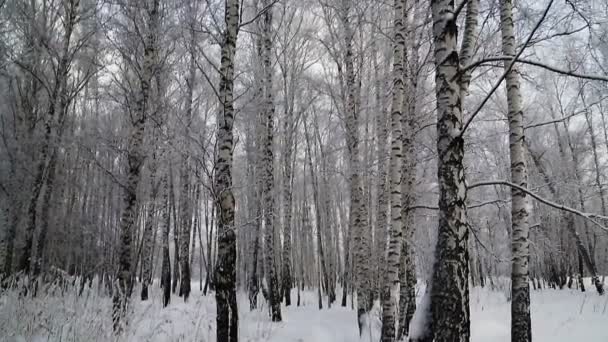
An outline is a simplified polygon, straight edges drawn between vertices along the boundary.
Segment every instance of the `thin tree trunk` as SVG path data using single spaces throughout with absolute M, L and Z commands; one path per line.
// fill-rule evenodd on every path
M 345 108 L 346 138 L 350 167 L 350 174 L 349 181 L 351 201 L 350 226 L 353 231 L 354 244 L 355 286 L 357 298 L 357 319 L 360 336 L 368 325 L 368 313 L 371 309 L 373 302 L 369 297 L 370 293 L 369 255 L 370 247 L 364 225 L 366 219 L 361 178 L 359 135 L 358 130 L 359 125 L 358 110 L 356 103 L 356 82 L 353 59 L 353 43 L 354 33 L 351 26 L 350 17 L 350 3 L 345 1 L 340 18 L 344 33 L 345 54 L 344 61 L 346 84 L 346 101 Z
M 417 108 L 416 104 L 418 87 L 419 59 L 418 51 L 420 43 L 414 42 L 415 30 L 409 30 L 408 38 L 410 44 L 406 44 L 406 53 L 404 54 L 405 80 L 404 114 L 402 116 L 402 138 L 403 163 L 401 197 L 402 206 L 401 210 L 403 237 L 401 247 L 401 254 L 399 278 L 401 283 L 399 307 L 399 321 L 397 335 L 398 341 L 409 334 L 409 326 L 416 309 L 416 303 L 415 288 L 417 281 L 416 277 L 415 256 L 413 252 L 413 245 L 415 229 L 414 224 L 414 212 L 408 209 L 415 202 L 415 193 L 416 165 L 414 150 L 414 125 Z M 411 46 L 411 57 L 407 52 L 407 46 Z M 414 16 L 418 15 L 416 10 Z
M 264 69 L 264 97 L 262 121 L 262 126 L 263 142 L 261 146 L 263 159 L 263 189 L 262 193 L 265 234 L 265 256 L 266 278 L 268 287 L 269 299 L 269 303 L 272 321 L 277 322 L 282 320 L 281 313 L 281 293 L 279 285 L 276 265 L 275 260 L 275 248 L 276 244 L 275 235 L 275 217 L 274 184 L 274 157 L 273 153 L 274 127 L 273 80 L 273 69 L 271 61 L 272 46 L 272 6 L 269 0 L 263 2 L 265 8 L 267 8 L 262 17 L 263 23 L 263 56 L 262 60 Z
M 163 307 L 166 307 L 170 303 L 171 291 L 171 269 L 170 256 L 169 241 L 170 219 L 170 215 L 171 207 L 169 201 L 169 194 L 168 177 L 165 173 L 162 180 L 162 216 L 161 220 L 162 242 L 162 257 L 161 280 L 161 285 L 163 289 Z
M 284 130 L 285 128 L 285 146 L 283 158 L 283 206 L 284 218 L 283 222 L 284 226 L 283 233 L 283 252 L 282 275 L 282 292 L 285 299 L 285 305 L 290 307 L 291 303 L 292 273 L 292 228 L 291 224 L 292 216 L 292 194 L 293 188 L 292 177 L 292 155 L 293 133 L 295 126 L 293 122 L 293 114 L 288 110 L 288 114 L 285 119 Z
M 42 187 L 45 182 L 44 176 L 49 158 L 54 156 L 55 144 L 59 143 L 59 133 L 55 132 L 57 138 L 53 138 L 53 127 L 57 124 L 61 125 L 69 101 L 68 98 L 67 83 L 72 56 L 69 51 L 71 38 L 78 19 L 79 5 L 79 1 L 71 0 L 66 6 L 67 11 L 65 21 L 61 58 L 57 67 L 57 71 L 49 101 L 49 105 L 45 119 L 43 140 L 37 160 L 37 164 L 35 170 L 35 175 L 27 212 L 27 222 L 25 230 L 25 243 L 18 264 L 18 270 L 22 271 L 26 274 L 30 272 L 34 233 L 36 228 L 36 215 L 39 198 Z M 50 192 L 46 199 L 50 201 Z M 50 187 L 52 192 L 53 183 Z M 58 117 L 54 116 L 58 113 Z M 54 178 L 53 174 L 50 178 Z
M 399 274 L 402 244 L 402 184 L 402 159 L 403 155 L 402 130 L 402 112 L 404 108 L 404 79 L 405 71 L 404 64 L 406 51 L 405 46 L 406 31 L 405 23 L 407 19 L 406 10 L 406 0 L 395 0 L 393 7 L 394 15 L 392 89 L 391 118 L 391 145 L 389 170 L 390 174 L 390 191 L 391 215 L 386 272 L 384 276 L 384 285 L 389 297 L 383 299 L 381 342 L 392 342 L 396 340 L 396 336 L 400 289 Z
M 529 342 L 532 338 L 531 331 L 529 273 L 528 262 L 530 256 L 529 245 L 528 205 L 526 193 L 511 187 L 512 261 L 511 284 L 511 342 Z M 508 109 L 511 182 L 527 189 L 528 174 L 525 156 L 524 141 L 523 112 L 521 98 L 519 74 L 517 69 L 514 65 L 507 73 L 506 82 Z M 516 47 L 511 0 L 502 0 L 500 13 L 501 19 L 502 45 L 503 53 L 507 56 L 516 56 Z M 505 62 L 505 70 L 508 70 L 510 62 Z
M 144 49 L 143 68 L 140 80 L 141 89 L 136 104 L 135 117 L 132 121 L 132 126 L 127 147 L 128 159 L 126 187 L 123 200 L 124 206 L 120 222 L 119 261 L 118 268 L 117 287 L 114 291 L 113 300 L 113 309 L 112 314 L 114 331 L 119 333 L 122 329 L 121 320 L 125 316 L 132 286 L 132 281 L 130 272 L 132 263 L 131 256 L 131 249 L 132 235 L 137 215 L 137 190 L 140 180 L 140 173 L 145 157 L 143 146 L 146 122 L 148 114 L 147 109 L 150 87 L 155 68 L 156 46 L 156 33 L 159 23 L 159 0 L 154 0 L 148 15 L 149 28 L 146 36 Z
M 172 170 L 170 168 L 170 172 L 169 179 L 170 185 L 169 189 L 170 195 L 170 209 L 173 215 L 173 231 L 174 253 L 173 267 L 172 284 L 172 293 L 176 293 L 178 283 L 180 279 L 180 259 L 179 244 L 180 226 L 177 212 L 175 195 Z
M 605 196 L 605 192 L 601 180 L 601 175 L 598 151 L 592 117 L 587 108 L 583 95 L 580 96 L 583 98 L 583 104 L 585 107 L 585 116 L 588 126 L 593 155 L 595 171 L 595 181 L 599 191 L 601 207 L 601 214 L 605 216 L 608 212 Z M 599 278 L 596 276 L 591 280 L 596 287 L 598 293 L 602 294 L 604 292 L 602 283 Z M 595 232 L 591 232 L 591 236 L 593 241 L 593 248 L 590 248 L 589 253 L 595 255 L 595 247 L 597 243 L 597 236 Z
M 387 166 L 389 158 L 387 147 L 388 125 L 387 126 L 388 117 L 385 108 L 384 103 L 382 82 L 379 74 L 380 64 L 377 60 L 377 44 L 375 38 L 372 42 L 373 49 L 374 77 L 376 88 L 376 94 L 375 98 L 376 104 L 376 137 L 378 168 L 378 179 L 376 193 L 377 192 L 375 238 L 375 260 L 378 283 L 378 297 L 381 297 L 382 290 L 380 278 L 384 274 L 386 251 L 386 240 L 387 232 L 388 212 L 389 192 L 387 188 L 387 181 L 388 177 Z
M 181 258 L 180 263 L 181 277 L 179 295 L 184 297 L 184 301 L 187 301 L 191 290 L 191 276 L 190 253 L 189 249 L 192 223 L 191 188 L 192 188 L 190 173 L 190 159 L 189 155 L 190 127 L 192 122 L 193 102 L 193 94 L 196 80 L 195 43 L 195 39 L 194 30 L 191 31 L 189 71 L 187 83 L 187 93 L 185 106 L 186 110 L 184 121 L 184 141 L 185 155 L 182 155 L 182 163 L 180 173 L 180 184 L 182 189 L 180 199 L 180 232 L 178 241 Z
M 149 163 L 150 173 L 150 178 L 152 185 L 152 191 L 146 220 L 143 233 L 142 270 L 141 283 L 142 281 L 141 300 L 144 301 L 148 299 L 148 288 L 152 280 L 152 266 L 154 235 L 155 216 L 156 204 L 156 199 L 160 183 L 157 183 L 156 179 L 156 171 L 157 167 L 156 163 L 156 153 L 154 152 Z
M 240 1 L 236 0 L 226 0 L 225 17 L 226 28 L 224 32 L 221 47 L 221 58 L 219 90 L 221 110 L 218 114 L 217 121 L 218 126 L 217 135 L 217 150 L 215 164 L 214 185 L 216 205 L 218 212 L 218 253 L 214 279 L 216 291 L 216 301 L 217 311 L 216 322 L 217 326 L 216 335 L 217 341 L 228 342 L 238 342 L 238 314 L 236 296 L 236 240 L 234 215 L 235 201 L 232 189 L 232 174 L 234 141 L 233 130 L 234 119 L 233 88 L 235 51 L 239 25 Z

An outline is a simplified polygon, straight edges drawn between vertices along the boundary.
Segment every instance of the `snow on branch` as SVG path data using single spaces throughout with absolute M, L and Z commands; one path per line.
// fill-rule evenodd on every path
M 608 82 L 608 77 L 603 75 L 585 74 L 578 73 L 573 70 L 563 69 L 553 66 L 537 61 L 519 58 L 515 59 L 509 56 L 495 56 L 493 57 L 489 57 L 483 58 L 468 65 L 463 68 L 462 71 L 463 72 L 470 70 L 488 63 L 500 61 L 508 61 L 525 64 L 536 66 L 556 73 L 577 78 L 584 79 L 599 81 Z
M 529 195 L 538 201 L 546 205 L 554 208 L 560 210 L 569 212 L 573 214 L 581 217 L 590 221 L 608 233 L 608 228 L 595 219 L 608 220 L 607 216 L 591 213 L 586 213 L 546 199 L 532 192 L 525 188 L 513 183 L 503 180 L 497 180 L 495 181 L 484 181 L 471 184 L 467 185 L 467 189 L 472 189 L 477 187 L 493 185 L 502 185 L 511 187 L 519 190 Z
M 515 63 L 521 56 L 526 48 L 545 19 L 554 1 L 555 0 L 550 0 L 543 13 L 541 17 L 536 24 L 528 36 L 525 42 L 506 68 L 501 76 L 483 100 L 471 115 L 462 128 L 460 132 L 460 136 L 464 135 L 467 129 L 477 115 L 489 100 L 494 93 L 499 87 L 502 82 L 511 71 Z

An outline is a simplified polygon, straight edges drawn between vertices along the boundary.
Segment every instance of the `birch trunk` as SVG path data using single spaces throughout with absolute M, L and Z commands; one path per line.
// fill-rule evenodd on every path
M 75 27 L 78 19 L 79 5 L 79 1 L 71 0 L 65 5 L 66 11 L 64 22 L 64 33 L 61 53 L 61 57 L 57 66 L 56 74 L 52 91 L 50 95 L 49 106 L 45 118 L 43 139 L 37 161 L 33 185 L 27 211 L 27 222 L 25 230 L 25 243 L 18 264 L 18 270 L 22 271 L 26 274 L 30 272 L 34 233 L 36 229 L 36 218 L 38 202 L 42 187 L 45 182 L 44 176 L 49 158 L 53 158 L 56 145 L 59 141 L 58 132 L 52 128 L 59 124 L 61 124 L 68 104 L 67 79 L 69 75 L 70 67 L 73 57 L 70 51 L 70 44 Z M 52 191 L 53 184 L 52 179 L 50 189 Z M 50 197 L 45 199 L 50 201 Z M 54 178 L 53 174 L 50 178 Z
M 225 13 L 225 21 L 226 25 L 221 46 L 221 56 L 219 93 L 221 106 L 221 110 L 218 114 L 217 149 L 215 164 L 214 194 L 218 216 L 218 234 L 217 258 L 214 281 L 216 290 L 217 322 L 216 341 L 238 342 L 238 314 L 236 296 L 236 240 L 234 215 L 235 201 L 232 189 L 232 173 L 234 138 L 233 134 L 234 114 L 233 86 L 234 80 L 234 64 L 236 45 L 239 27 L 240 2 L 236 0 L 226 0 Z
M 566 135 L 566 140 L 570 152 L 572 164 L 572 174 L 577 184 L 578 184 L 577 191 L 579 205 L 582 211 L 586 212 L 584 196 L 582 189 L 582 176 L 580 171 L 579 156 L 575 150 L 568 129 L 568 124 L 564 120 L 563 123 Z M 595 258 L 595 254 L 592 242 L 590 238 L 590 229 L 587 220 L 583 220 L 583 227 L 589 240 L 587 246 L 582 249 L 579 248 L 584 257 L 585 263 L 587 264 L 592 277 L 592 283 L 594 283 L 599 294 L 604 294 L 603 284 L 599 281 L 599 277 L 597 275 L 597 267 Z M 555 122 L 554 127 L 557 137 L 559 150 L 563 163 L 567 163 L 567 159 L 560 132 L 557 123 Z M 583 241 L 577 233 L 574 225 L 572 225 L 572 232 L 574 232 L 577 246 L 580 244 L 584 246 Z M 553 112 L 550 112 L 553 119 L 555 119 Z M 573 223 L 575 218 L 571 217 Z
M 531 341 L 530 295 L 529 280 L 529 233 L 527 201 L 526 193 L 520 190 L 511 188 L 512 259 L 511 284 L 511 342 L 522 342 Z M 524 142 L 523 113 L 518 69 L 514 65 L 506 76 L 506 84 L 508 108 L 510 161 L 511 181 L 523 188 L 527 188 L 528 175 L 524 150 Z M 501 18 L 502 48 L 504 55 L 514 57 L 516 53 L 516 47 L 511 0 L 502 0 L 500 14 Z M 510 61 L 506 61 L 504 65 L 505 69 L 509 68 Z
M 404 107 L 404 76 L 405 42 L 406 32 L 405 28 L 406 12 L 406 0 L 394 0 L 394 13 L 392 91 L 391 116 L 391 142 L 390 163 L 389 167 L 390 179 L 391 225 L 390 225 L 387 262 L 387 266 L 384 278 L 385 293 L 389 293 L 389 298 L 383 299 L 381 342 L 395 342 L 400 290 L 399 269 L 402 240 L 402 209 L 401 205 L 402 157 L 402 111 Z
M 274 157 L 273 153 L 274 131 L 274 113 L 275 111 L 273 101 L 273 69 L 271 61 L 272 46 L 272 8 L 269 1 L 264 1 L 264 7 L 268 9 L 263 13 L 263 47 L 264 91 L 264 97 L 262 121 L 262 127 L 263 141 L 262 145 L 263 165 L 263 184 L 262 198 L 264 207 L 265 239 L 265 263 L 269 297 L 269 304 L 271 312 L 271 318 L 273 322 L 281 321 L 281 294 L 279 285 L 275 260 L 275 213 L 274 188 Z
M 345 0 L 343 4 L 344 8 L 340 18 L 344 32 L 345 53 L 344 60 L 346 83 L 346 101 L 345 110 L 346 138 L 350 167 L 350 175 L 349 180 L 351 203 L 351 211 L 349 216 L 350 226 L 353 231 L 354 244 L 355 286 L 357 301 L 357 318 L 360 334 L 362 334 L 367 318 L 367 314 L 371 309 L 373 303 L 370 297 L 369 256 L 370 247 L 364 225 L 366 218 L 361 214 L 365 211 L 361 178 L 358 111 L 356 105 L 356 82 L 353 59 L 353 43 L 354 33 L 351 26 L 350 17 L 350 5 L 349 0 Z
M 189 250 L 193 214 L 191 192 L 192 187 L 190 173 L 190 156 L 189 158 L 190 127 L 192 123 L 193 101 L 193 95 L 196 82 L 195 39 L 194 30 L 190 30 L 191 37 L 189 59 L 189 69 L 187 81 L 187 92 L 186 96 L 184 126 L 184 147 L 185 153 L 182 157 L 182 162 L 180 176 L 180 182 L 182 188 L 180 205 L 181 217 L 180 221 L 179 248 L 181 257 L 180 261 L 181 277 L 179 295 L 184 297 L 184 301 L 187 301 L 191 290 L 191 279 L 190 248 Z
M 606 215 L 608 206 L 606 204 L 604 187 L 601 181 L 601 169 L 598 150 L 593 122 L 592 115 L 588 110 L 585 110 L 585 117 L 589 131 L 590 140 L 592 147 L 593 158 L 595 171 L 595 175 L 594 179 L 599 191 L 600 195 L 600 200 L 602 212 L 602 215 Z M 583 105 L 586 107 L 586 104 Z
M 605 198 L 605 193 L 604 188 L 601 181 L 601 175 L 599 158 L 597 145 L 593 123 L 592 118 L 592 114 L 585 108 L 585 117 L 588 125 L 591 144 L 592 146 L 593 157 L 595 172 L 595 183 L 598 188 L 601 206 L 601 214 L 605 216 L 608 212 Z M 599 277 L 596 276 L 592 277 L 592 282 L 595 286 L 599 294 L 603 294 L 604 291 L 603 286 L 603 282 L 600 281 Z M 593 244 L 593 248 L 590 248 L 589 252 L 594 253 L 597 240 L 597 236 L 595 232 L 592 232 Z M 583 103 L 586 108 L 586 105 L 583 97 Z
M 376 87 L 376 137 L 378 169 L 378 178 L 376 191 L 377 195 L 376 212 L 376 223 L 374 236 L 375 240 L 375 251 L 376 277 L 378 280 L 378 297 L 380 297 L 383 290 L 381 287 L 381 277 L 384 273 L 384 269 L 386 253 L 386 242 L 388 215 L 389 192 L 387 188 L 387 180 L 388 176 L 387 167 L 389 157 L 387 149 L 387 145 L 388 127 L 387 122 L 388 117 L 385 109 L 383 95 L 383 88 L 379 73 L 380 71 L 380 64 L 377 59 L 377 45 L 374 38 L 372 42 L 372 50 L 374 65 L 374 76 Z
M 162 257 L 161 280 L 161 285 L 163 289 L 163 307 L 166 307 L 170 303 L 171 291 L 171 269 L 170 256 L 169 241 L 170 219 L 169 190 L 167 175 L 165 174 L 162 179 L 162 216 L 161 220 L 162 242 Z
M 180 279 L 180 251 L 179 245 L 180 237 L 179 239 L 180 232 L 179 221 L 180 221 L 179 217 L 177 213 L 177 208 L 176 202 L 172 169 L 170 169 L 169 182 L 169 196 L 170 205 L 169 207 L 173 217 L 173 231 L 174 253 L 172 281 L 171 291 L 175 294 L 176 292 L 178 283 Z
M 285 146 L 283 160 L 284 167 L 283 172 L 283 209 L 284 215 L 283 228 L 283 253 L 282 276 L 282 292 L 284 296 L 286 306 L 290 306 L 291 304 L 292 272 L 291 260 L 292 250 L 292 236 L 291 232 L 292 228 L 291 224 L 292 214 L 292 192 L 293 188 L 292 179 L 292 155 L 293 133 L 295 129 L 293 121 L 293 113 L 288 109 L 284 125 L 285 131 Z
M 582 274 L 582 268 L 583 263 L 587 268 L 593 279 L 599 279 L 596 267 L 580 235 L 576 229 L 576 223 L 573 214 L 566 213 L 562 213 L 566 228 L 573 237 L 578 253 L 580 265 L 579 269 L 581 270 L 578 274 Z M 544 181 L 547 185 L 547 187 L 554 198 L 558 198 L 558 193 L 546 170 L 541 161 L 541 156 L 533 151 L 526 141 L 526 147 L 536 168 L 542 176 Z M 602 287 L 597 288 L 599 293 L 603 293 L 603 285 Z M 596 282 L 596 287 L 598 283 L 602 286 L 602 282 Z
M 152 257 L 153 259 L 154 229 L 155 219 L 154 219 L 156 207 L 156 199 L 160 184 L 155 180 L 157 167 L 156 163 L 156 154 L 155 151 L 149 164 L 150 172 L 150 177 L 152 185 L 152 191 L 142 238 L 143 239 L 142 262 L 142 279 L 141 300 L 144 301 L 148 299 L 148 288 L 152 280 Z
M 408 209 L 415 202 L 415 194 L 416 164 L 414 150 L 414 125 L 417 107 L 416 107 L 418 84 L 419 54 L 418 56 L 419 43 L 414 43 L 415 30 L 410 30 L 408 37 L 410 43 L 405 46 L 412 46 L 410 55 L 405 53 L 404 63 L 407 71 L 405 80 L 406 90 L 404 101 L 404 112 L 402 116 L 403 148 L 402 194 L 401 198 L 402 206 L 403 237 L 401 247 L 400 276 L 401 287 L 400 292 L 398 332 L 397 336 L 399 340 L 409 335 L 409 326 L 416 309 L 416 303 L 415 288 L 417 281 L 416 277 L 415 256 L 413 252 L 413 245 L 415 229 L 414 224 L 414 212 Z M 417 15 L 416 9 L 413 16 Z
M 426 323 L 411 340 L 443 342 L 470 341 L 470 319 L 468 277 L 469 273 L 468 262 L 468 234 L 466 204 L 466 192 L 463 162 L 464 152 L 464 142 L 461 133 L 463 126 L 463 115 L 461 105 L 461 86 L 458 78 L 460 61 L 457 49 L 457 28 L 453 0 L 432 0 L 431 4 L 433 27 L 435 71 L 435 82 L 437 102 L 437 133 L 439 200 L 439 221 L 432 280 L 430 284 L 430 317 L 425 313 Z
M 119 231 L 120 236 L 119 243 L 119 261 L 116 287 L 113 292 L 113 307 L 112 314 L 114 331 L 119 333 L 122 329 L 122 319 L 126 313 L 129 298 L 132 287 L 132 281 L 130 273 L 132 264 L 131 255 L 132 234 L 134 229 L 137 216 L 137 190 L 140 180 L 140 173 L 145 157 L 143 149 L 143 144 L 146 124 L 148 99 L 155 66 L 155 59 L 157 51 L 156 33 L 159 23 L 159 0 L 154 0 L 151 7 L 148 11 L 148 19 L 149 26 L 145 41 L 144 50 L 143 68 L 140 79 L 140 91 L 138 95 L 134 117 L 131 121 L 132 126 L 129 135 L 127 147 L 127 168 L 126 172 L 127 178 L 126 186 L 123 198 L 123 211 L 121 215 Z

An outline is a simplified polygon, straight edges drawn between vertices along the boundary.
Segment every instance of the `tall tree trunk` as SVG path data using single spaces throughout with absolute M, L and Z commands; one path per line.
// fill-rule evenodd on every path
M 179 242 L 180 228 L 179 217 L 177 213 L 176 202 L 173 179 L 172 169 L 170 169 L 169 181 L 170 183 L 169 189 L 170 195 L 170 211 L 172 212 L 173 220 L 173 231 L 174 253 L 172 283 L 171 289 L 174 294 L 176 293 L 178 283 L 180 279 L 180 253 Z
M 271 61 L 272 47 L 272 5 L 269 0 L 263 2 L 265 10 L 262 18 L 263 22 L 263 58 L 262 58 L 264 74 L 263 79 L 264 85 L 264 97 L 262 121 L 262 126 L 263 142 L 261 146 L 262 150 L 263 166 L 263 185 L 262 198 L 264 207 L 263 209 L 265 228 L 265 255 L 266 278 L 268 286 L 269 300 L 272 321 L 277 322 L 282 320 L 281 313 L 281 293 L 279 285 L 275 260 L 275 248 L 276 244 L 275 235 L 275 214 L 274 187 L 274 157 L 273 153 L 274 131 L 274 112 L 275 112 L 273 100 L 273 69 Z
M 35 278 L 42 272 L 43 255 L 48 231 L 51 206 L 51 198 L 53 193 L 55 182 L 57 163 L 57 158 L 58 151 L 53 151 L 47 169 L 47 177 L 45 189 L 42 201 L 43 201 L 41 211 L 40 230 L 37 241 L 35 252 L 33 275 Z
M 240 0 L 226 0 L 225 17 L 226 28 L 223 34 L 223 41 L 221 45 L 221 56 L 219 92 L 221 108 L 217 118 L 218 129 L 217 134 L 217 150 L 215 164 L 214 185 L 216 205 L 218 212 L 218 241 L 217 258 L 214 281 L 216 289 L 217 323 L 216 337 L 217 341 L 238 342 L 238 314 L 236 296 L 236 240 L 234 215 L 235 201 L 232 189 L 232 172 L 234 139 L 233 135 L 234 113 L 233 85 L 234 79 L 234 64 L 236 44 L 239 26 Z
M 152 280 L 152 260 L 153 256 L 154 232 L 155 221 L 156 199 L 160 183 L 156 181 L 156 171 L 157 167 L 156 163 L 156 153 L 152 152 L 152 157 L 149 163 L 150 175 L 152 189 L 150 201 L 142 239 L 143 239 L 142 246 L 143 247 L 142 254 L 142 275 L 141 280 L 142 284 L 141 295 L 141 300 L 144 301 L 148 299 L 148 288 Z
M 470 319 L 468 277 L 469 273 L 468 262 L 468 234 L 466 204 L 466 191 L 463 162 L 464 152 L 464 141 L 462 136 L 463 118 L 461 103 L 461 85 L 458 78 L 460 61 L 457 46 L 458 33 L 453 0 L 432 0 L 431 5 L 433 23 L 434 57 L 436 69 L 435 78 L 438 117 L 437 126 L 437 133 L 439 200 L 439 221 L 432 280 L 430 284 L 430 306 L 421 310 L 431 310 L 430 314 L 422 312 L 425 317 L 425 325 L 419 328 L 412 340 L 443 342 L 470 341 Z
M 60 61 L 57 66 L 56 74 L 52 91 L 50 95 L 49 106 L 45 118 L 43 139 L 38 156 L 33 185 L 27 211 L 27 222 L 25 232 L 25 243 L 18 264 L 18 270 L 28 274 L 32 264 L 31 260 L 34 234 L 36 227 L 37 208 L 42 187 L 45 181 L 44 176 L 47 166 L 48 159 L 53 157 L 56 146 L 54 144 L 59 143 L 59 132 L 53 132 L 53 127 L 57 124 L 61 125 L 67 106 L 69 102 L 68 98 L 67 83 L 70 69 L 70 65 L 73 57 L 70 51 L 70 46 L 71 38 L 79 17 L 79 2 L 75 0 L 70 0 L 66 5 L 63 42 Z M 47 198 L 50 202 L 50 192 Z M 54 133 L 58 138 L 52 137 Z M 53 186 L 51 183 L 51 192 Z M 58 113 L 58 117 L 54 116 Z M 54 178 L 53 174 L 50 178 Z
M 416 277 L 415 256 L 413 252 L 413 245 L 415 229 L 413 212 L 408 208 L 414 203 L 415 195 L 416 164 L 414 150 L 414 123 L 416 119 L 419 64 L 419 57 L 418 53 L 419 45 L 418 41 L 415 42 L 415 30 L 409 30 L 408 39 L 404 56 L 405 80 L 404 114 L 402 116 L 402 141 L 403 165 L 401 191 L 403 234 L 401 249 L 400 271 L 399 276 L 401 284 L 399 307 L 399 320 L 397 336 L 398 340 L 409 335 L 409 326 L 416 309 L 416 303 L 415 288 L 417 281 Z M 411 46 L 411 57 L 407 52 L 408 46 Z M 417 15 L 416 9 L 413 16 Z
M 178 241 L 181 258 L 180 263 L 181 277 L 179 295 L 184 297 L 184 301 L 187 301 L 191 290 L 191 276 L 190 253 L 189 249 L 192 223 L 192 216 L 193 212 L 191 202 L 191 192 L 192 184 L 191 184 L 189 155 L 190 127 L 192 122 L 193 108 L 193 95 L 196 78 L 195 43 L 196 45 L 194 30 L 190 30 L 191 37 L 190 48 L 189 70 L 187 82 L 187 93 L 185 106 L 184 131 L 184 145 L 185 153 L 182 157 L 182 163 L 180 173 L 180 184 L 182 189 L 180 199 L 180 232 Z
M 584 100 L 584 95 L 581 94 L 585 108 L 585 116 L 588 126 L 593 155 L 594 166 L 595 170 L 595 183 L 598 188 L 601 206 L 601 214 L 605 216 L 608 212 L 605 196 L 604 186 L 601 181 L 601 171 L 597 146 L 595 132 L 592 119 L 592 114 L 590 113 Z M 592 282 L 596 287 L 597 291 L 601 294 L 604 292 L 603 285 L 598 276 L 592 277 Z M 593 231 L 590 237 L 593 241 L 593 248 L 590 248 L 589 253 L 595 255 L 595 247 L 597 243 L 597 235 Z
M 390 170 L 390 187 L 391 217 L 386 271 L 384 275 L 384 285 L 389 296 L 383 299 L 381 342 L 393 342 L 396 338 L 396 333 L 400 290 L 399 271 L 402 242 L 402 184 L 402 150 L 403 146 L 402 139 L 402 112 L 404 108 L 404 63 L 406 51 L 405 46 L 406 31 L 405 26 L 406 16 L 406 0 L 395 0 L 393 9 L 394 13 L 392 91 L 391 116 L 391 146 L 389 172 Z
M 372 42 L 372 49 L 374 68 L 374 79 L 376 87 L 376 136 L 378 171 L 378 180 L 376 184 L 377 201 L 376 206 L 376 221 L 374 237 L 375 260 L 377 284 L 378 297 L 381 297 L 382 289 L 382 277 L 385 268 L 386 246 L 387 227 L 388 217 L 389 193 L 387 186 L 388 172 L 387 173 L 389 156 L 387 149 L 387 145 L 388 127 L 387 122 L 388 116 L 386 112 L 384 103 L 385 99 L 383 95 L 384 90 L 383 83 L 380 76 L 380 65 L 377 54 L 378 50 L 375 38 Z M 384 299 L 380 298 L 381 302 Z
M 581 166 L 579 158 L 579 151 L 576 151 L 568 128 L 568 124 L 563 120 L 566 136 L 566 140 L 570 153 L 572 164 L 572 173 L 576 182 L 579 206 L 583 212 L 586 212 L 585 197 L 583 190 L 583 181 L 584 177 L 581 173 Z M 587 254 L 589 258 L 589 261 L 593 269 L 597 268 L 595 256 L 594 240 L 591 236 L 595 234 L 592 233 L 587 220 L 583 220 L 583 226 L 587 240 Z M 592 281 L 596 286 L 597 291 L 601 294 L 604 292 L 603 287 L 597 276 L 593 276 L 594 272 L 591 270 L 592 277 Z M 558 138 L 560 153 L 564 162 L 566 162 L 566 155 L 563 147 L 561 143 L 561 138 L 556 124 L 554 125 L 557 135 L 558 133 Z
M 128 163 L 126 172 L 127 180 L 123 200 L 123 211 L 121 216 L 119 232 L 120 236 L 119 245 L 119 261 L 116 287 L 113 294 L 113 307 L 112 314 L 114 331 L 119 333 L 122 329 L 121 319 L 125 316 L 132 286 L 132 281 L 130 272 L 132 263 L 131 256 L 131 247 L 133 231 L 137 216 L 137 190 L 140 180 L 140 173 L 145 157 L 143 146 L 146 123 L 148 113 L 147 108 L 151 82 L 154 73 L 157 50 L 156 33 L 159 23 L 159 0 L 154 0 L 148 14 L 148 30 L 145 41 L 144 48 L 143 68 L 140 79 L 140 91 L 137 99 L 134 118 L 130 121 L 132 125 L 127 146 Z
M 591 275 L 593 279 L 599 279 L 597 269 L 580 235 L 576 229 L 576 222 L 573 214 L 565 213 L 561 213 L 562 217 L 565 223 L 566 228 L 574 240 L 579 256 L 579 261 L 584 263 Z M 527 149 L 536 168 L 542 176 L 544 181 L 547 185 L 547 187 L 554 198 L 558 198 L 558 193 L 554 184 L 551 180 L 546 170 L 541 161 L 541 157 L 538 153 L 534 152 L 526 141 L 525 143 Z M 596 282 L 596 284 L 596 288 L 601 295 L 604 291 L 603 286 L 601 282 Z M 601 287 L 597 287 L 598 283 Z
M 350 1 L 346 0 L 343 4 L 342 12 L 340 18 L 344 34 L 344 64 L 346 83 L 346 98 L 345 111 L 346 141 L 348 152 L 350 168 L 349 184 L 351 200 L 349 220 L 354 240 L 355 288 L 357 300 L 357 318 L 360 336 L 368 324 L 367 314 L 371 309 L 373 303 L 370 294 L 369 254 L 370 248 L 364 223 L 366 219 L 361 176 L 358 109 L 356 105 L 356 82 L 353 59 L 353 45 L 354 33 L 350 23 L 351 7 Z
M 530 254 L 529 247 L 529 233 L 527 201 L 526 193 L 511 187 L 512 260 L 511 283 L 511 341 L 516 342 L 528 342 L 532 340 L 531 331 L 530 304 L 529 271 L 528 262 Z M 524 142 L 523 113 L 521 98 L 519 75 L 517 68 L 513 66 L 506 76 L 506 84 L 508 108 L 510 160 L 511 181 L 523 188 L 527 188 L 528 175 L 525 155 Z M 500 13 L 501 19 L 502 49 L 505 56 L 515 57 L 516 47 L 511 0 L 502 0 Z M 504 67 L 507 70 L 511 62 L 506 60 Z
M 292 194 L 293 188 L 292 177 L 292 151 L 293 137 L 295 129 L 293 114 L 291 110 L 287 110 L 286 113 L 284 128 L 285 132 L 285 145 L 283 159 L 283 210 L 284 216 L 283 225 L 283 252 L 282 275 L 282 292 L 285 299 L 285 305 L 290 307 L 291 303 L 292 274 L 292 227 L 291 223 L 292 217 Z
M 171 291 L 171 269 L 170 256 L 169 241 L 170 219 L 170 213 L 171 209 L 169 201 L 169 194 L 168 177 L 165 173 L 162 180 L 162 216 L 161 220 L 162 242 L 162 258 L 161 279 L 161 283 L 163 290 L 163 307 L 166 307 L 170 303 Z

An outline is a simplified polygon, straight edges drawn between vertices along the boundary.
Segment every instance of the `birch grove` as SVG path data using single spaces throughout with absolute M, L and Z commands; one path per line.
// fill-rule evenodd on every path
M 6 331 L 9 338 L 67 340 L 66 326 L 77 340 L 195 339 L 225 341 L 327 338 L 368 341 L 479 341 L 487 336 L 479 329 L 501 304 L 509 309 L 499 322 L 511 341 L 542 340 L 551 319 L 545 311 L 582 314 L 605 298 L 605 276 L 608 272 L 608 197 L 606 171 L 608 156 L 608 7 L 604 1 L 356 0 L 130 0 L 0 0 L 0 304 L 0 328 L 18 326 L 21 331 Z M 74 315 L 64 323 L 44 317 L 44 310 L 26 311 L 48 303 L 60 303 L 55 316 Z M 546 308 L 553 298 L 585 298 L 577 307 Z M 90 297 L 99 309 L 86 315 Z M 77 336 L 76 331 L 89 331 L 93 337 Z M 313 337 L 291 336 L 313 331 Z M 100 334 L 85 324 L 104 328 Z

